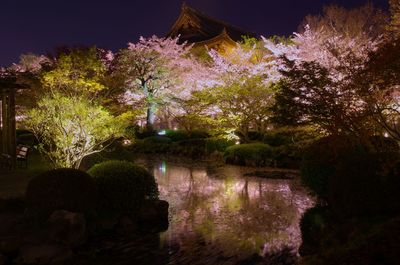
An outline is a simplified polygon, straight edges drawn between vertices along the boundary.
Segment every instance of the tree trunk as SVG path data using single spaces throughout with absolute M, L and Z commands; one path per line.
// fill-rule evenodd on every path
M 154 128 L 155 116 L 156 108 L 156 104 L 154 101 L 154 96 L 152 91 L 149 91 L 149 90 L 145 81 L 142 81 L 142 88 L 146 96 L 147 104 L 147 111 L 146 124 L 146 128 L 148 131 L 152 131 Z
M 156 105 L 155 103 L 150 101 L 149 103 L 148 101 L 147 113 L 147 117 L 146 124 L 147 130 L 151 131 L 152 130 L 154 129 L 155 115 L 156 109 Z

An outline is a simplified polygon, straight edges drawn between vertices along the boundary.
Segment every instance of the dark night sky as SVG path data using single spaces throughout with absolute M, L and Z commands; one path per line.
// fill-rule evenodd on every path
M 20 0 L 0 0 L 0 66 L 6 66 L 17 61 L 21 53 L 33 52 L 39 54 L 45 54 L 52 51 L 54 47 L 65 45 L 95 45 L 113 50 L 125 47 L 128 41 L 135 42 L 140 35 L 147 36 L 153 35 L 164 36 L 179 15 L 182 0 Z M 212 16 L 248 30 L 267 36 L 273 34 L 288 35 L 295 31 L 305 15 L 320 13 L 324 5 L 334 3 L 349 8 L 364 4 L 367 0 L 218 0 L 187 0 L 188 4 Z M 388 0 L 371 0 L 375 5 L 386 10 Z

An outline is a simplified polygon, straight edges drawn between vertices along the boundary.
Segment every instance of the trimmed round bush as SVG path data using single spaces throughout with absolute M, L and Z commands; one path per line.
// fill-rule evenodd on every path
M 300 226 L 302 237 L 302 244 L 299 251 L 302 256 L 306 255 L 315 254 L 324 238 L 325 234 L 325 230 L 329 224 L 329 222 L 332 218 L 331 214 L 328 208 L 320 206 L 315 206 L 315 207 L 308 209 L 303 215 L 300 222 Z
M 258 143 L 254 143 L 252 144 L 246 144 L 231 146 L 226 149 L 224 156 L 226 163 L 238 165 L 251 166 L 270 166 L 272 159 L 272 149 L 269 145 Z
M 153 137 L 149 137 L 142 140 L 136 140 L 134 145 L 132 147 L 132 151 L 140 153 L 150 154 L 157 153 L 168 153 L 170 150 L 170 148 L 172 141 L 170 138 L 163 136 L 151 136 Z
M 137 211 L 146 199 L 154 199 L 158 198 L 158 188 L 154 176 L 148 172 L 145 168 L 126 161 L 107 161 L 93 166 L 88 172 L 94 179 L 97 185 L 100 196 L 98 204 L 100 210 L 104 210 L 114 212 L 133 212 Z
M 318 140 L 309 146 L 304 152 L 301 167 L 301 179 L 303 184 L 309 188 L 322 199 L 326 199 L 328 196 L 329 180 L 335 173 L 336 167 L 341 157 L 346 156 L 351 160 L 353 158 L 346 155 L 350 153 L 355 156 L 361 153 L 366 153 L 366 148 L 360 145 L 356 139 L 344 136 L 329 136 Z
M 309 142 L 316 140 L 320 136 L 312 128 L 306 127 L 284 127 L 272 130 L 265 133 L 263 137 L 263 142 L 271 146 L 275 147 L 285 145 L 291 145 L 300 142 L 308 141 Z
M 201 138 L 199 139 L 190 139 L 173 143 L 171 146 L 170 152 L 177 155 L 186 156 L 195 159 L 203 157 L 205 154 L 205 139 Z
M 329 192 L 328 201 L 336 213 L 341 216 L 367 216 L 379 214 L 398 214 L 400 211 L 400 153 L 386 152 L 374 153 L 357 154 L 357 155 L 348 154 L 342 157 L 338 165 L 335 173 L 329 181 Z
M 82 171 L 74 169 L 55 169 L 43 173 L 33 178 L 29 183 L 26 192 L 26 199 L 29 208 L 41 214 L 49 214 L 56 210 L 65 210 L 73 212 L 87 212 L 95 207 L 97 196 L 97 189 L 96 184 L 92 178 L 86 173 Z
M 235 141 L 231 140 L 227 140 L 222 138 L 207 138 L 206 141 L 206 152 L 207 154 L 211 154 L 217 151 L 218 152 L 225 152 L 226 149 L 231 146 L 235 145 Z
M 281 168 L 299 169 L 301 164 L 303 151 L 303 150 L 311 143 L 303 141 L 305 142 L 300 142 L 295 144 L 278 146 L 279 147 L 274 147 L 273 150 L 274 166 Z

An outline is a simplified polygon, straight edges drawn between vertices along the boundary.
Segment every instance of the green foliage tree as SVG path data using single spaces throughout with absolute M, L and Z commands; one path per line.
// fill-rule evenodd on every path
M 104 82 L 107 72 L 107 62 L 101 57 L 98 49 L 94 47 L 86 49 L 74 49 L 60 55 L 49 69 L 45 68 L 40 71 L 40 77 L 42 93 L 38 94 L 36 105 L 27 112 L 26 125 L 33 130 L 40 143 L 38 147 L 41 152 L 51 159 L 55 167 L 68 167 L 79 168 L 82 159 L 88 155 L 102 151 L 114 138 L 122 135 L 127 121 L 133 116 L 125 112 L 116 118 L 104 108 L 108 88 Z
M 92 102 L 88 99 L 83 97 L 71 97 L 63 95 L 59 93 L 43 96 L 39 101 L 37 108 L 31 109 L 28 113 L 27 126 L 33 130 L 40 143 L 39 150 L 49 158 L 57 168 L 63 167 L 70 168 L 79 168 L 82 159 L 87 156 L 102 151 L 116 136 L 121 136 L 126 124 L 123 118 L 115 118 L 100 105 Z
M 216 126 L 225 131 L 238 131 L 245 142 L 249 142 L 249 130 L 252 129 L 260 133 L 264 132 L 270 121 L 271 114 L 271 110 L 274 100 L 274 86 L 266 84 L 262 82 L 262 77 L 258 76 L 254 76 L 247 78 L 233 80 L 222 85 L 213 87 L 202 92 L 202 98 L 212 106 L 218 110 L 210 116 L 214 117 L 213 122 L 216 123 Z
M 101 61 L 100 56 L 96 47 L 91 47 L 93 48 L 74 49 L 68 53 L 63 53 L 56 59 L 55 66 L 51 70 L 42 72 L 42 86 L 51 93 L 59 92 L 68 96 L 84 96 L 93 99 L 98 99 L 101 91 L 107 88 L 103 83 L 107 69 L 103 61 Z

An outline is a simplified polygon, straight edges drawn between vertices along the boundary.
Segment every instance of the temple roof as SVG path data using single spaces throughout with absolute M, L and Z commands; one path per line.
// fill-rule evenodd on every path
M 248 32 L 244 30 L 213 18 L 208 16 L 184 3 L 183 4 L 181 9 L 181 13 L 177 20 L 174 24 L 171 30 L 167 35 L 167 37 L 175 37 L 180 36 L 180 41 L 183 42 L 194 43 L 205 42 L 211 39 L 214 39 L 220 35 L 224 35 L 236 42 L 242 40 L 242 36 L 256 37 L 256 34 Z

